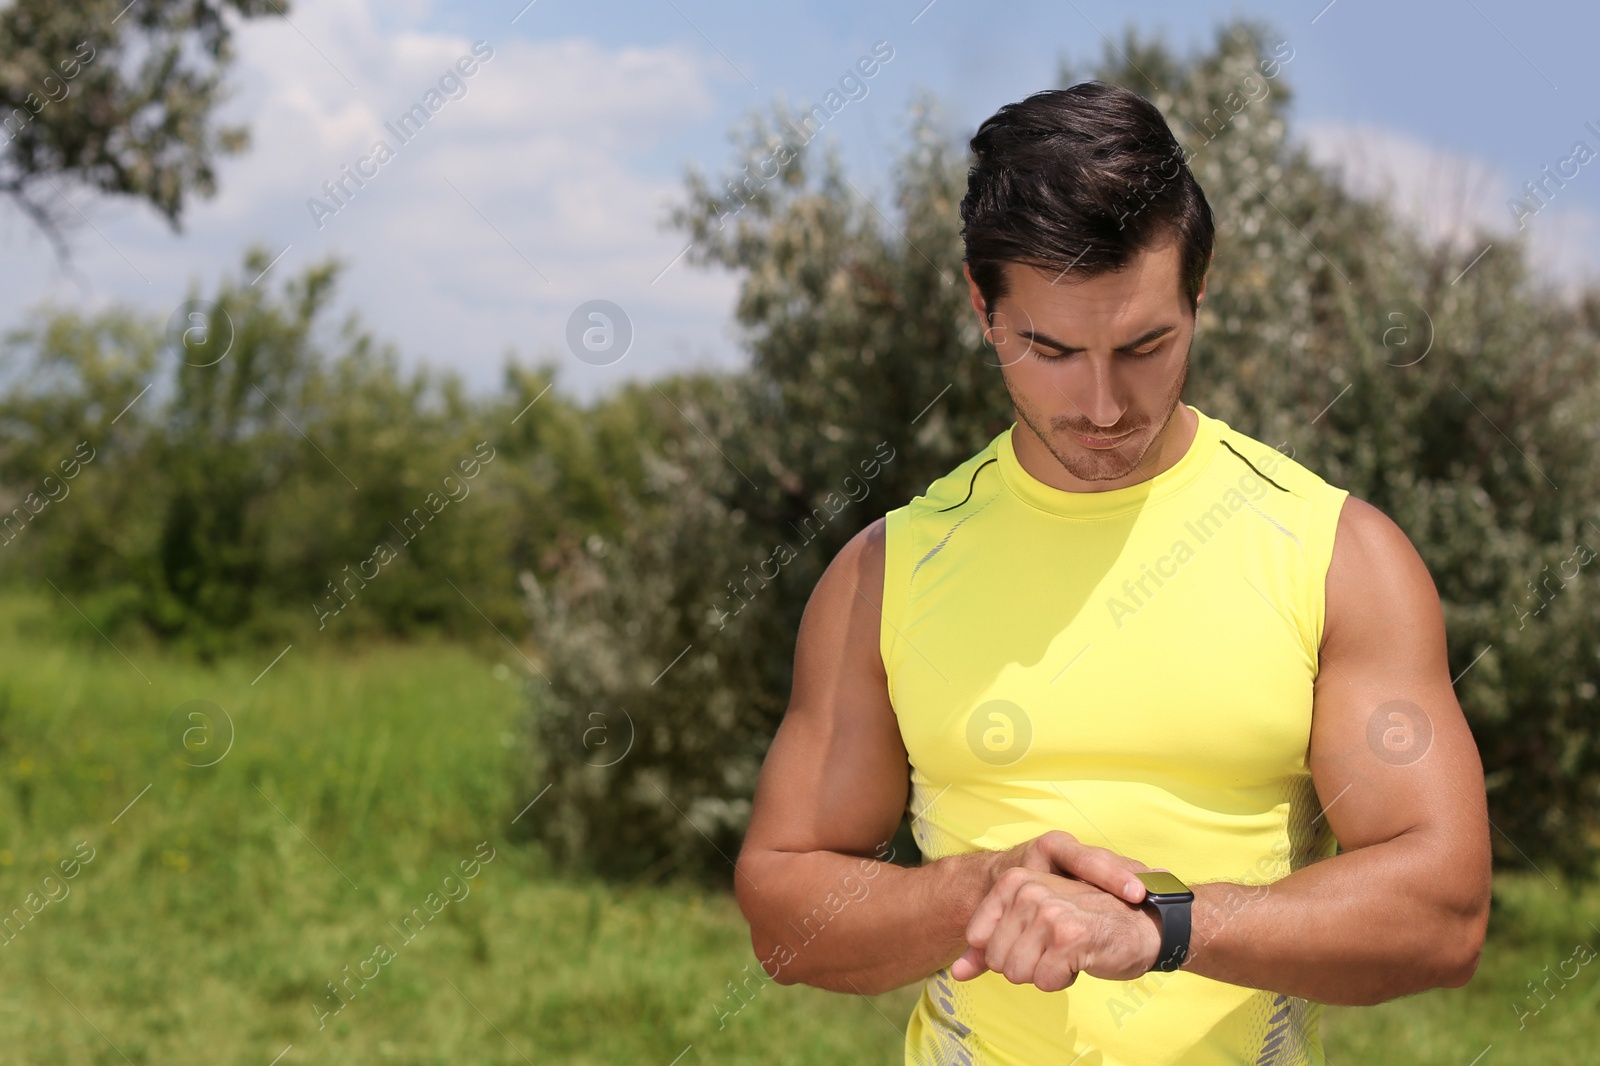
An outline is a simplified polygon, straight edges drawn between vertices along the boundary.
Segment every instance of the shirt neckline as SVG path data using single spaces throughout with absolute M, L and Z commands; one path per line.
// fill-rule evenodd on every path
M 1012 437 L 1017 428 L 1016 422 L 999 435 L 997 450 L 998 465 L 1004 481 L 1013 494 L 1038 509 L 1061 517 L 1089 520 L 1115 517 L 1139 510 L 1148 504 L 1170 496 L 1193 480 L 1211 462 L 1220 441 L 1219 422 L 1190 405 L 1185 404 L 1197 417 L 1195 436 L 1184 454 L 1171 467 L 1139 483 L 1111 490 L 1078 492 L 1059 489 L 1039 481 L 1022 466 L 1014 451 Z

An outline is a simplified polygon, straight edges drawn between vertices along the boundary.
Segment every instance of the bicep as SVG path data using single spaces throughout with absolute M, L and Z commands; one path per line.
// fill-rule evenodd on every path
M 880 852 L 898 826 L 906 804 L 909 782 L 907 757 L 890 700 L 879 645 L 883 572 L 883 524 L 881 519 L 860 532 L 836 556 L 819 581 L 804 612 L 796 641 L 794 676 L 790 702 L 763 764 L 745 842 L 745 854 L 761 851 L 802 852 L 825 850 L 865 856 Z
M 1325 637 L 1315 691 L 1310 761 L 1316 788 L 1331 829 L 1346 852 L 1415 833 L 1462 860 L 1466 871 L 1488 871 L 1487 819 L 1481 760 L 1455 695 L 1450 675 L 1442 609 L 1432 578 L 1404 532 L 1379 510 L 1353 496 L 1347 498 L 1339 520 L 1327 581 Z

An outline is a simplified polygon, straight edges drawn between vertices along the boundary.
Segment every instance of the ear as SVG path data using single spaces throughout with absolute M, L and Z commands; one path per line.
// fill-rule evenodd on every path
M 979 316 L 980 320 L 987 320 L 987 309 L 980 290 L 973 278 L 968 264 L 963 260 L 962 269 L 969 286 L 969 299 L 974 310 Z
M 963 273 L 969 285 L 969 297 L 970 303 L 978 319 L 979 327 L 985 341 L 992 345 L 989 335 L 991 328 L 991 324 L 987 306 L 981 291 L 973 279 L 967 263 L 963 260 Z

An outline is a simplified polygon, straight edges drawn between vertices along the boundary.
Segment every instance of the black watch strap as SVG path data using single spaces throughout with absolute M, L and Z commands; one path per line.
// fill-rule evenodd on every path
M 1156 971 L 1167 972 L 1177 971 L 1187 957 L 1191 933 L 1191 900 L 1165 902 L 1149 901 L 1157 910 L 1161 926 L 1161 941 L 1157 959 L 1152 969 Z

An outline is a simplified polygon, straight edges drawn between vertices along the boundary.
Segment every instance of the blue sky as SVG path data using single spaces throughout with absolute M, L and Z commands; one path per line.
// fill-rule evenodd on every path
M 829 126 L 858 185 L 881 191 L 913 93 L 932 90 L 957 137 L 1002 105 L 1054 84 L 1062 57 L 1083 68 L 1130 22 L 1187 50 L 1208 45 L 1219 22 L 1235 12 L 1266 20 L 1295 50 L 1284 77 L 1294 92 L 1293 129 L 1321 158 L 1344 160 L 1353 186 L 1387 195 L 1438 233 L 1477 224 L 1512 232 L 1507 196 L 1584 140 L 1600 151 L 1600 74 L 1600 11 L 1594 4 L 1456 0 L 1400 4 L 1345 0 L 1269 4 L 1046 2 L 976 5 L 967 0 L 761 5 L 695 0 L 476 0 L 299 0 L 289 22 L 252 22 L 241 29 L 232 116 L 254 127 L 253 151 L 221 165 L 219 197 L 197 203 L 177 236 L 145 208 L 68 192 L 92 223 L 73 234 L 74 262 L 66 271 L 16 211 L 0 207 L 0 328 L 16 327 L 43 300 L 87 309 L 125 301 L 161 316 L 238 269 L 248 243 L 282 255 L 264 285 L 333 253 L 347 262 L 339 306 L 357 310 L 409 360 L 456 368 L 476 390 L 495 389 L 506 354 L 560 361 L 562 388 L 583 396 L 628 376 L 650 376 L 693 365 L 731 365 L 740 358 L 730 316 L 735 280 L 673 261 L 684 240 L 659 226 L 690 162 L 715 174 L 730 157 L 728 129 L 752 109 L 768 109 L 776 98 L 816 101 L 878 41 L 888 41 L 895 55 Z M 1600 274 L 1600 165 L 1584 166 L 1529 224 L 1541 269 L 1558 282 Z M 307 205 L 325 182 L 365 157 L 386 123 L 417 102 L 477 40 L 494 49 L 450 102 L 335 214 L 316 221 Z M 571 313 L 590 299 L 610 299 L 628 313 L 635 339 L 623 360 L 590 366 L 566 350 Z

